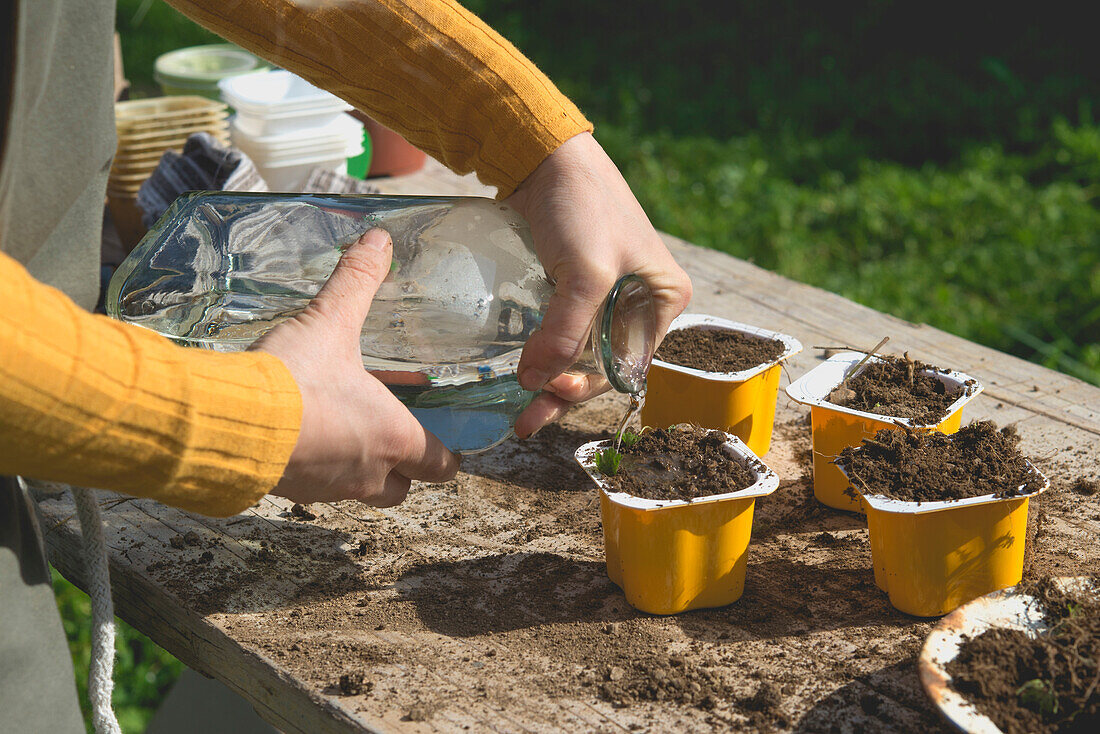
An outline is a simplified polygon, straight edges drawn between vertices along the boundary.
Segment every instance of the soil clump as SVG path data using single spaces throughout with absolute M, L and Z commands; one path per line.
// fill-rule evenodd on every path
M 636 661 L 626 667 L 614 665 L 607 668 L 604 676 L 605 680 L 598 685 L 599 696 L 618 708 L 626 707 L 637 701 L 667 701 L 707 710 L 713 709 L 721 701 L 728 698 L 729 692 L 719 675 L 710 668 L 687 662 L 682 656 L 672 655 L 655 657 Z
M 739 372 L 776 360 L 785 350 L 784 344 L 780 341 L 732 330 L 693 327 L 669 332 L 662 342 L 656 353 L 657 358 L 669 363 L 710 372 L 722 373 Z
M 1093 480 L 1083 477 L 1078 477 L 1071 486 L 1072 491 L 1079 495 L 1086 496 L 1091 496 L 1100 492 L 1100 481 Z
M 1019 451 L 1019 436 L 1013 426 L 998 430 L 991 421 L 975 421 L 951 436 L 936 432 L 883 429 L 872 438 L 863 440 L 861 446 L 845 448 L 834 462 L 845 470 L 853 483 L 867 493 L 884 495 L 893 499 L 916 502 L 954 500 L 993 494 L 1000 498 L 1026 495 L 1041 490 L 1042 483 Z
M 1046 578 L 1019 588 L 1037 599 L 1050 626 L 1048 630 L 1033 637 L 1021 630 L 994 628 L 964 642 L 957 657 L 947 666 L 954 688 L 965 695 L 1006 734 L 1100 731 L 1100 595 L 1095 592 L 1067 593 Z
M 871 361 L 856 376 L 834 390 L 828 397 L 828 401 L 840 406 L 875 414 L 907 419 L 916 425 L 935 425 L 945 418 L 949 408 L 969 386 L 951 389 L 935 377 L 935 373 L 943 371 L 930 365 L 909 359 L 907 352 L 903 357 L 887 356 L 878 357 L 882 361 Z
M 702 497 L 739 491 L 756 483 L 756 474 L 743 462 L 727 453 L 723 446 L 727 439 L 723 432 L 689 428 L 657 429 L 646 431 L 630 446 L 623 444 L 622 450 L 623 458 L 617 474 L 607 478 L 614 490 L 647 499 L 690 500 Z

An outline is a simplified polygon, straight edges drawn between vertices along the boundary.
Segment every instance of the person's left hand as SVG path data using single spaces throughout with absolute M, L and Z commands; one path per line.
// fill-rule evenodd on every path
M 530 224 L 536 252 L 555 288 L 540 329 L 526 342 L 519 365 L 519 382 L 526 390 L 544 390 L 516 420 L 515 434 L 524 439 L 565 413 L 572 405 L 607 389 L 606 380 L 561 373 L 577 361 L 599 306 L 620 276 L 630 273 L 638 274 L 650 287 L 654 301 L 658 342 L 692 297 L 689 277 L 675 262 L 615 165 L 589 132 L 568 139 L 540 165 L 505 202 L 517 210 Z

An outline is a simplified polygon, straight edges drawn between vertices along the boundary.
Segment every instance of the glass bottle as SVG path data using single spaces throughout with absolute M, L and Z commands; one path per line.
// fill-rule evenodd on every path
M 180 197 L 119 267 L 109 285 L 106 302 L 108 315 L 155 331 L 185 345 L 222 351 L 242 351 L 271 328 L 302 310 L 332 272 L 342 252 L 371 227 L 388 230 L 394 244 L 391 273 L 380 286 L 361 334 L 362 363 L 452 450 L 470 454 L 487 449 L 510 437 L 515 419 L 535 395 L 519 387 L 516 370 L 523 345 L 540 324 L 554 290 L 535 254 L 528 225 L 516 212 L 502 203 L 483 198 L 194 192 Z M 654 349 L 655 323 L 650 290 L 638 276 L 626 274 L 613 286 L 594 320 L 583 354 L 570 371 L 601 377 L 619 392 L 641 392 Z

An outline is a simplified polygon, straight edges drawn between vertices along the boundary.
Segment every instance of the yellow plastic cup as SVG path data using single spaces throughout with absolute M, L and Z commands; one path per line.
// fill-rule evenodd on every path
M 801 351 L 802 345 L 791 336 L 712 316 L 691 314 L 678 316 L 670 327 L 670 331 L 696 327 L 719 330 L 730 330 L 781 341 L 784 345 L 784 352 L 774 360 L 742 372 L 724 373 L 708 372 L 654 359 L 647 376 L 646 397 L 640 415 L 641 425 L 662 428 L 684 423 L 727 432 L 741 438 L 757 456 L 764 456 L 770 448 L 781 370 L 780 363 Z
M 788 386 L 785 391 L 792 400 L 810 406 L 813 456 L 813 487 L 815 497 L 826 506 L 848 511 L 863 512 L 864 508 L 857 498 L 847 493 L 849 482 L 833 461 L 844 448 L 856 446 L 882 429 L 898 429 L 902 424 L 920 430 L 952 434 L 960 428 L 963 407 L 984 389 L 980 383 L 963 373 L 950 371 L 930 372 L 950 389 L 963 388 L 961 395 L 949 408 L 946 418 L 934 425 L 916 425 L 906 419 L 880 415 L 836 405 L 827 401 L 829 394 L 839 385 L 847 371 L 866 355 L 856 352 L 843 352 L 835 355 Z
M 686 501 L 645 499 L 609 490 L 606 479 L 595 466 L 595 453 L 610 446 L 612 441 L 590 442 L 580 447 L 574 456 L 599 488 L 608 577 L 622 588 L 629 603 L 643 612 L 666 615 L 693 609 L 725 606 L 736 601 L 743 594 L 755 499 L 774 492 L 779 483 L 778 476 L 762 464 L 740 438 L 727 434 L 726 449 L 731 456 L 743 460 L 756 473 L 757 482 L 741 491 Z
M 979 596 L 1017 584 L 1022 580 L 1029 500 L 1049 488 L 1049 480 L 1029 464 L 1042 483 L 1041 489 L 1024 496 L 1001 498 L 990 495 L 953 501 L 919 502 L 900 501 L 880 495 L 861 495 L 866 506 L 875 584 L 888 595 L 892 606 L 907 614 L 923 617 L 940 616 Z

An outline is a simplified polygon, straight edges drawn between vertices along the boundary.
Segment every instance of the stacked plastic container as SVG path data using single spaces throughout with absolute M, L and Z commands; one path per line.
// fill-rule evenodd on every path
M 273 191 L 292 191 L 304 184 L 312 168 L 323 168 L 340 173 L 347 173 L 347 159 L 363 153 L 363 124 L 345 113 L 352 107 L 333 95 L 317 88 L 292 73 L 282 70 L 272 70 L 232 77 L 219 83 L 223 99 L 237 112 L 230 129 L 233 144 L 252 159 L 261 175 Z

